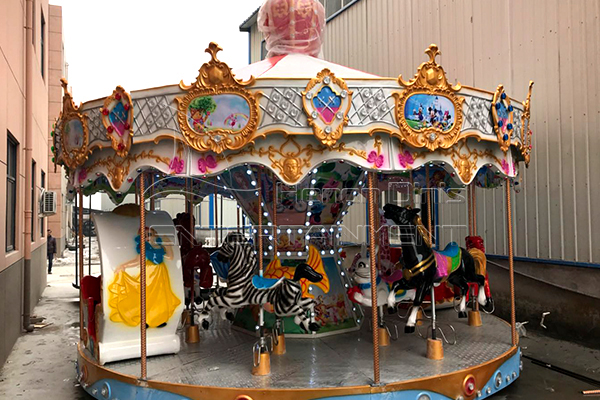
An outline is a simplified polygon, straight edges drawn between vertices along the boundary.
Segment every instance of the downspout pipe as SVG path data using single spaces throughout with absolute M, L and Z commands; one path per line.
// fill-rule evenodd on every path
M 26 0 L 26 58 L 25 62 L 26 78 L 26 83 L 25 126 L 25 194 L 32 184 L 32 156 L 33 122 L 33 69 L 32 64 L 34 59 L 32 42 L 33 38 L 32 28 L 33 24 L 32 18 L 33 4 L 33 0 Z M 32 250 L 31 233 L 31 224 L 33 216 L 33 211 L 32 196 L 26 194 L 25 199 L 25 214 L 23 244 L 24 242 L 24 259 L 23 312 L 23 329 L 27 332 L 31 332 L 34 330 L 30 320 L 31 296 L 31 256 Z

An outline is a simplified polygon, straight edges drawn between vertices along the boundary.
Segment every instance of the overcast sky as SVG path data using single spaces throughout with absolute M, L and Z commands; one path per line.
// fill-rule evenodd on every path
M 248 34 L 239 31 L 239 26 L 264 0 L 102 0 L 98 1 L 82 0 L 50 0 L 51 4 L 62 6 L 65 57 L 68 64 L 68 79 L 76 103 L 83 102 L 110 95 L 117 84 L 129 91 L 179 83 L 181 79 L 188 85 L 197 77 L 199 67 L 211 58 L 204 51 L 211 41 L 218 43 L 224 50 L 219 55 L 220 60 L 228 63 L 233 69 L 248 64 Z M 94 195 L 92 208 L 97 209 L 101 208 L 100 195 Z M 89 205 L 86 198 L 84 206 Z
M 104 0 L 97 1 L 79 0 L 50 0 L 51 4 L 62 6 L 63 24 L 63 36 L 66 60 L 69 64 L 68 79 L 77 103 L 108 96 L 117 85 L 121 85 L 128 91 L 178 83 L 182 79 L 188 84 L 194 81 L 201 65 L 209 59 L 204 50 L 211 41 L 218 43 L 224 50 L 218 58 L 234 68 L 248 64 L 248 34 L 239 32 L 239 25 L 257 8 L 262 4 L 263 0 Z

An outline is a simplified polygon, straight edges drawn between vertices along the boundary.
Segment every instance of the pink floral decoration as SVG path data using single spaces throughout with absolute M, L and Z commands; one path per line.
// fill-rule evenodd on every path
M 184 168 L 184 160 L 176 156 L 170 161 L 169 167 L 171 171 L 171 173 L 180 174 L 183 172 Z
M 511 173 L 511 166 L 504 158 L 501 162 L 502 169 L 506 175 L 510 175 Z M 514 162 L 512 166 L 513 166 L 512 170 L 514 171 L 514 164 Z
M 80 169 L 78 175 L 78 179 L 79 183 L 82 183 L 87 177 L 87 171 L 85 168 L 81 168 L 83 169 Z
M 213 169 L 217 167 L 217 162 L 213 155 L 208 155 L 208 156 L 200 158 L 198 161 L 198 168 L 200 172 L 205 173 L 210 172 L 209 168 L 210 169 Z
M 413 164 L 414 163 L 414 159 L 412 155 L 409 151 L 403 151 L 405 152 L 399 154 L 398 156 L 399 162 L 402 167 L 403 168 L 407 168 Z
M 384 162 L 384 156 L 381 154 L 377 154 L 377 152 L 375 151 L 371 151 L 368 155 L 367 161 L 370 163 L 374 164 L 376 168 L 380 168 L 383 166 Z

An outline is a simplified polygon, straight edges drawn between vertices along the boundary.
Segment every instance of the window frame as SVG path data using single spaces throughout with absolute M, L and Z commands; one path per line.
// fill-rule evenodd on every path
M 7 170 L 7 185 L 6 192 L 7 196 L 6 207 L 5 236 L 5 250 L 7 253 L 12 252 L 17 250 L 16 231 L 17 233 L 17 209 L 18 161 L 19 143 L 7 129 L 7 162 L 6 166 Z M 12 196 L 12 202 L 8 199 Z M 12 231 L 9 230 L 9 225 L 12 229 Z M 12 209 L 8 209 L 12 206 Z
M 263 39 L 261 42 L 261 47 L 260 52 L 261 50 L 260 59 L 261 61 L 266 59 L 267 57 L 268 52 L 266 48 L 266 40 Z
M 40 48 L 41 70 L 41 74 L 42 78 L 45 78 L 45 47 L 46 47 L 45 43 L 46 37 L 45 33 L 46 21 L 42 10 L 41 9 L 40 13 L 41 17 L 40 38 Z
M 328 23 L 346 10 L 361 0 L 339 0 L 341 4 L 340 8 L 329 16 L 327 16 L 327 7 L 326 3 L 330 0 L 320 0 L 321 3 L 325 9 L 326 15 L 326 22 Z
M 43 238 L 46 236 L 45 227 L 45 218 L 42 214 L 39 218 L 40 232 L 40 237 Z M 40 186 L 43 189 L 41 190 L 45 189 L 46 185 L 46 174 L 44 170 L 40 170 L 41 173 Z M 40 213 L 43 210 L 39 210 Z
M 32 159 L 31 184 L 31 214 L 32 212 L 31 219 L 31 242 L 35 242 L 35 219 L 34 215 L 36 215 L 35 198 L 36 186 L 35 182 L 36 172 L 36 161 Z

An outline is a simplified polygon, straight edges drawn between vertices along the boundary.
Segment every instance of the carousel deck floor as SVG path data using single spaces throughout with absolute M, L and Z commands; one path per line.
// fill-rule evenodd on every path
M 248 388 L 319 388 L 364 385 L 372 383 L 373 370 L 372 335 L 366 323 L 359 331 L 316 339 L 286 339 L 287 353 L 282 356 L 271 355 L 271 375 L 263 377 L 251 376 L 252 346 L 257 339 L 253 335 L 233 329 L 227 323 L 221 323 L 206 331 L 201 331 L 201 343 L 190 345 L 183 343 L 180 353 L 176 355 L 156 356 L 148 359 L 148 379 L 166 382 L 205 386 Z M 441 362 L 425 359 L 426 343 L 418 334 L 403 334 L 404 324 L 394 316 L 386 316 L 387 321 L 398 323 L 400 338 L 389 346 L 380 348 L 381 382 L 386 383 L 412 380 L 456 371 L 479 365 L 496 358 L 510 350 L 510 326 L 496 317 L 482 314 L 483 327 L 468 327 L 466 319 L 459 319 L 452 309 L 438 311 L 439 323 L 451 322 L 456 330 L 458 344 L 444 346 L 445 357 Z M 139 375 L 139 360 L 108 363 L 106 368 L 125 374 Z

